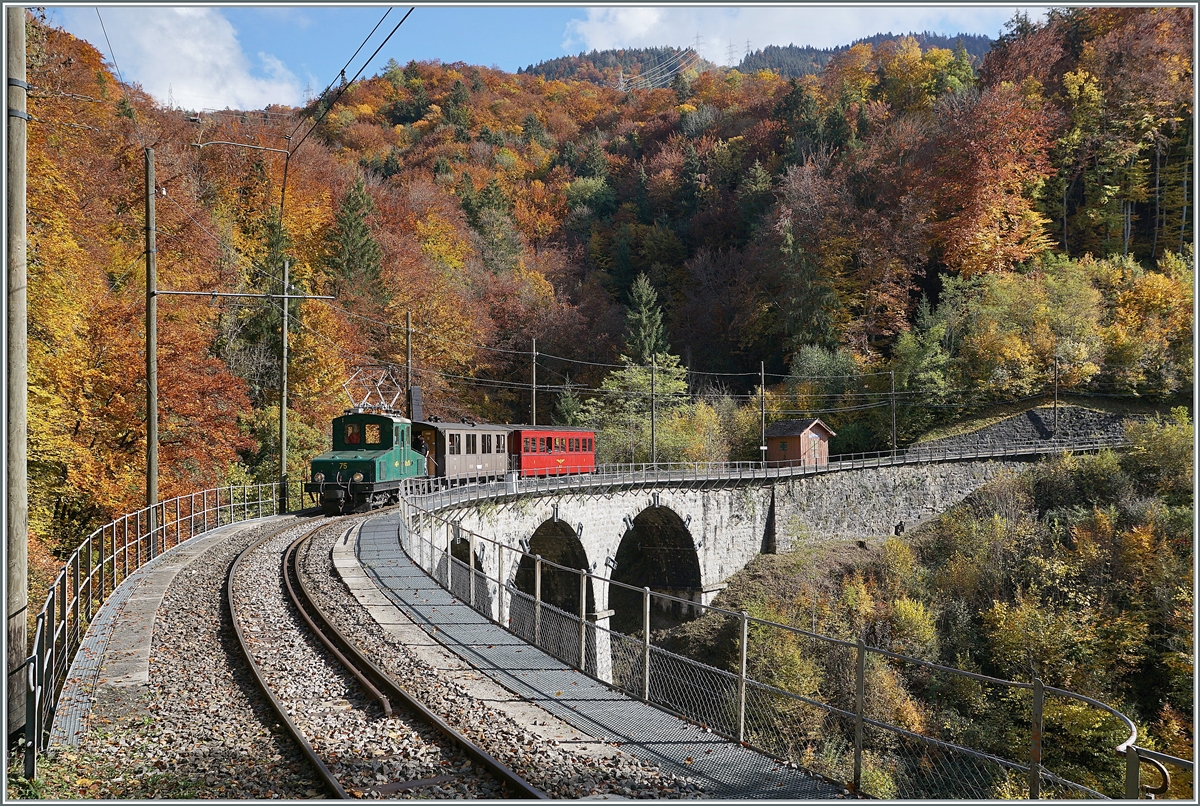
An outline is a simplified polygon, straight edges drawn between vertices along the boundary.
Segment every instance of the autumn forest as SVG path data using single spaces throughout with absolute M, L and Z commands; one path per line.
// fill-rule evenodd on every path
M 611 85 L 454 64 L 391 61 L 381 74 L 330 87 L 304 108 L 201 112 L 168 108 L 118 80 L 95 48 L 31 15 L 28 26 L 29 132 L 30 488 L 34 559 L 69 549 L 89 528 L 140 505 L 144 488 L 144 148 L 156 152 L 158 285 L 165 290 L 277 293 L 285 259 L 296 292 L 336 297 L 290 303 L 289 471 L 294 478 L 326 443 L 329 420 L 348 404 L 341 385 L 361 365 L 404 366 L 407 312 L 412 315 L 414 371 L 430 413 L 514 422 L 529 420 L 533 339 L 537 350 L 539 418 L 599 428 L 602 462 L 649 457 L 649 364 L 657 363 L 659 461 L 756 458 L 760 402 L 772 417 L 819 415 L 839 432 L 833 452 L 887 449 L 895 399 L 899 444 L 979 406 L 1044 394 L 1054 381 L 1078 394 L 1171 398 L 1192 389 L 1192 11 L 1182 7 L 1054 10 L 1042 24 L 1014 16 L 983 58 L 901 37 L 839 49 L 815 72 L 795 78 L 723 68 L 682 72 L 664 89 L 622 91 Z M 280 310 L 271 300 L 162 296 L 158 302 L 161 495 L 276 476 Z M 251 143 L 277 152 L 195 143 Z

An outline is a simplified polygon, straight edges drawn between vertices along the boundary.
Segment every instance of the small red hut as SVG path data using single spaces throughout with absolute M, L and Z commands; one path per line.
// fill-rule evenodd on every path
M 768 466 L 782 467 L 793 466 L 824 466 L 828 464 L 829 454 L 829 440 L 837 434 L 821 421 L 814 418 L 781 420 L 772 423 L 766 428 L 767 462 Z

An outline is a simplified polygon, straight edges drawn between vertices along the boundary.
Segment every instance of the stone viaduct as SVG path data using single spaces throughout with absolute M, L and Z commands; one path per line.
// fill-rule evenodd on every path
M 724 588 L 724 582 L 758 554 L 789 551 L 830 538 L 867 539 L 891 534 L 900 521 L 910 526 L 942 512 L 1005 471 L 1019 468 L 1023 462 L 1010 459 L 998 461 L 956 461 L 845 469 L 792 477 L 615 485 L 525 493 L 438 508 L 438 515 L 473 533 L 556 564 L 591 572 L 585 612 L 602 627 L 630 633 L 639 629 L 642 616 L 641 595 L 607 583 L 615 580 L 639 588 L 644 587 L 706 605 Z M 531 595 L 534 587 L 532 561 L 477 540 L 475 566 L 489 578 L 499 578 Z M 542 598 L 570 613 L 579 613 L 578 575 L 543 565 Z M 454 556 L 465 563 L 469 559 L 468 540 L 452 540 Z M 679 602 L 671 604 L 676 618 L 687 615 Z M 493 617 L 504 621 L 498 602 L 492 601 Z M 482 585 L 477 591 L 490 599 L 493 588 Z

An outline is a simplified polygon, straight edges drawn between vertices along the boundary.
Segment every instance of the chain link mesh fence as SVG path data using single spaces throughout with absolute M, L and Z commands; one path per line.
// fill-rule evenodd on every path
M 1006 681 L 847 641 L 652 592 L 648 606 L 656 611 L 702 613 L 710 633 L 733 637 L 734 646 L 703 662 L 646 639 L 644 626 L 622 633 L 588 620 L 581 628 L 580 613 L 567 611 L 516 585 L 478 575 L 475 609 L 495 619 L 492 597 L 502 588 L 504 626 L 522 639 L 620 691 L 678 715 L 711 731 L 881 799 L 1029 799 L 1033 765 L 1040 798 L 1067 799 L 1121 797 L 1126 786 L 1124 760 L 1113 751 L 1131 735 L 1132 723 L 1101 703 L 1047 688 L 1039 731 L 1035 731 L 1035 684 Z M 407 553 L 446 587 L 445 553 L 433 547 L 459 529 L 428 512 L 404 521 L 420 527 L 423 539 L 400 535 Z M 621 584 L 577 569 L 562 567 L 507 546 L 503 549 L 550 572 L 613 587 Z M 450 590 L 463 601 L 470 597 L 469 564 L 454 559 Z M 1093 725 L 1092 742 L 1080 741 L 1079 724 Z M 1191 763 L 1174 758 L 1180 765 L 1190 795 Z M 556 589 L 579 591 L 559 578 Z M 1033 736 L 1042 738 L 1035 753 Z

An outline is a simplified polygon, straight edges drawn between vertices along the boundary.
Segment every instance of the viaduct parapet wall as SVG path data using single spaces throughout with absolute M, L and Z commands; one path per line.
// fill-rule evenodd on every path
M 707 605 L 725 581 L 760 553 L 793 550 L 828 539 L 867 539 L 891 534 L 900 521 L 910 526 L 939 514 L 1005 472 L 1019 471 L 1025 464 L 1015 460 L 935 463 L 845 470 L 773 481 L 753 480 L 730 482 L 718 487 L 689 484 L 590 491 L 586 489 L 524 495 L 441 509 L 438 514 L 470 531 L 516 550 L 526 550 L 534 533 L 550 521 L 561 535 L 568 532 L 580 541 L 588 571 L 609 581 L 621 544 L 643 512 L 669 510 L 676 529 L 684 529 L 700 571 L 700 586 L 678 594 Z M 478 551 L 479 568 L 494 578 L 499 574 L 512 583 L 517 569 L 515 555 L 508 553 L 502 570 L 497 551 Z M 609 609 L 607 584 L 599 583 L 595 590 L 597 612 Z

